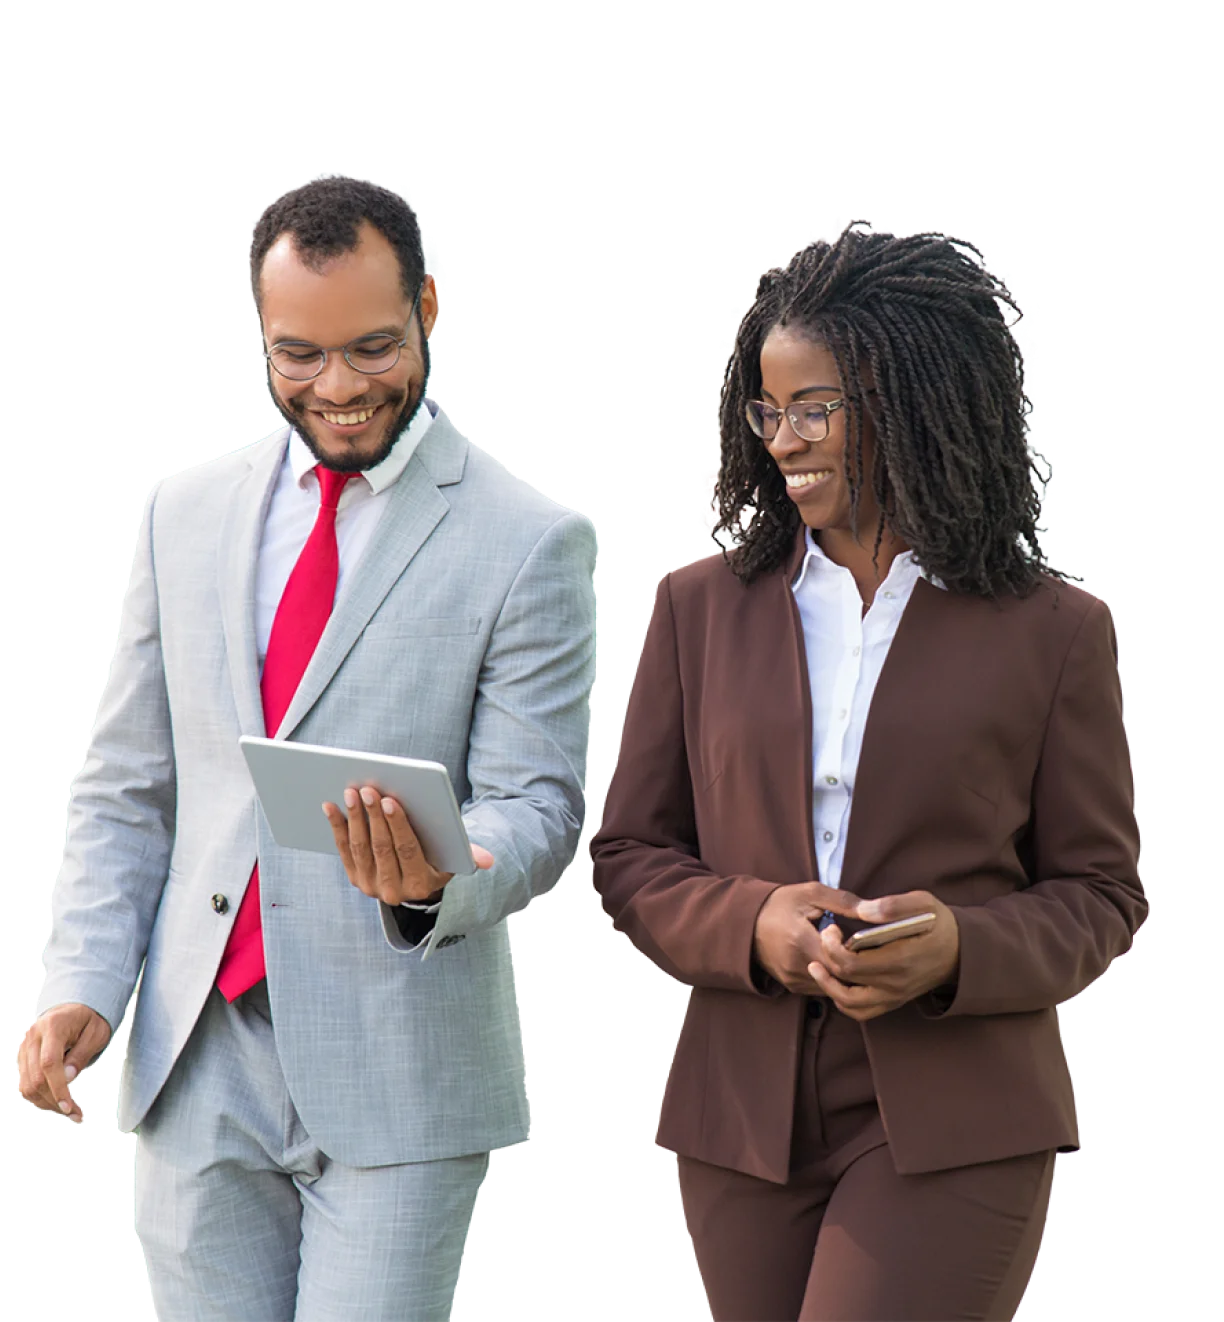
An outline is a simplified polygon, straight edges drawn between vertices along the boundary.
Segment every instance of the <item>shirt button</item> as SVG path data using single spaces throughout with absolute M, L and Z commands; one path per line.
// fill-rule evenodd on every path
M 886 599 L 890 599 L 890 600 L 895 598 L 895 593 L 890 590 L 884 592 L 883 595 Z
M 832 831 L 827 830 L 823 832 L 823 839 L 825 842 L 829 842 L 833 840 L 834 836 Z
M 227 897 L 223 894 L 218 893 L 211 896 L 211 904 L 214 911 L 218 914 L 223 915 L 228 912 L 229 904 Z
M 826 777 L 826 781 L 828 785 L 832 786 L 836 786 L 838 783 L 838 777 L 830 775 Z
M 861 653 L 861 647 L 857 646 L 853 648 L 852 655 L 858 657 Z
M 839 712 L 839 719 L 845 720 L 848 716 L 848 709 L 842 708 Z

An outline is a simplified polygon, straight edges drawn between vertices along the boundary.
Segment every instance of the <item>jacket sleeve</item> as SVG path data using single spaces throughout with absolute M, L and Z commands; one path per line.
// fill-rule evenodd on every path
M 124 605 L 118 642 L 84 766 L 72 787 L 64 858 L 52 897 L 53 926 L 44 954 L 47 975 L 37 1005 L 38 1013 L 68 1001 L 89 1005 L 116 1030 L 137 982 L 167 875 L 174 836 L 176 773 L 163 661 L 153 547 L 155 493 L 148 503 Z
M 608 793 L 602 827 L 591 843 L 595 885 L 616 927 L 665 971 L 686 984 L 763 994 L 753 977 L 752 951 L 756 914 L 777 885 L 751 876 L 720 876 L 701 861 L 685 731 L 685 699 L 679 667 L 670 578 L 661 582 L 627 712 L 618 763 Z
M 1138 839 L 1112 620 L 1105 604 L 1096 600 L 1087 612 L 1067 652 L 1052 703 L 1033 785 L 1030 839 L 1032 885 L 979 906 L 955 907 L 961 942 L 958 984 L 945 1013 L 952 1016 L 1027 1012 L 1047 1008 L 1075 996 L 1103 972 L 1114 957 L 1126 951 L 1148 908 L 1137 874 Z
M 467 767 L 471 794 L 461 811 L 470 839 L 488 849 L 496 859 L 492 869 L 454 878 L 446 887 L 421 957 L 472 932 L 492 927 L 553 886 L 573 858 L 584 817 L 583 791 L 589 722 L 589 695 L 593 683 L 595 611 L 593 580 L 596 547 L 593 526 L 579 514 L 567 513 L 550 525 L 527 556 L 505 598 L 482 664 L 472 718 Z M 383 927 L 390 943 L 404 950 L 428 932 L 428 915 L 399 920 L 415 930 L 407 936 L 396 921 L 396 911 L 383 907 Z

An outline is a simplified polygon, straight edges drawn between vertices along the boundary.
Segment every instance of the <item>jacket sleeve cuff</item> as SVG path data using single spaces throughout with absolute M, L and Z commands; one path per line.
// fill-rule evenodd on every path
M 434 929 L 441 906 L 441 901 L 432 904 L 409 902 L 405 902 L 393 911 L 395 922 L 406 942 L 410 943 L 412 949 L 417 949 L 427 941 Z
M 959 988 L 958 984 L 947 984 L 922 995 L 916 999 L 917 1008 L 924 1018 L 938 1019 L 946 1016 L 950 1013 L 958 995 Z

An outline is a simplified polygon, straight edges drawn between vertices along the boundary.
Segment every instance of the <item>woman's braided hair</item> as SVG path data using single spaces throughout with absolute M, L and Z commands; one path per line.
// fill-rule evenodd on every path
M 1063 577 L 1046 565 L 1036 536 L 1041 504 L 1034 478 L 1045 484 L 1028 446 L 1022 356 L 1005 319 L 1004 307 L 1020 312 L 1005 285 L 986 270 L 972 245 L 934 233 L 903 237 L 862 231 L 854 221 L 833 244 L 818 242 L 798 252 L 784 270 L 770 270 L 760 280 L 755 301 L 741 324 L 724 378 L 720 411 L 722 455 L 715 498 L 719 516 L 714 532 L 728 532 L 735 547 L 727 555 L 735 574 L 746 583 L 784 563 L 801 522 L 777 466 L 746 421 L 745 404 L 761 394 L 761 345 L 775 326 L 797 330 L 830 349 L 839 369 L 848 415 L 847 471 L 855 520 L 864 479 L 870 482 L 882 510 L 874 541 L 877 551 L 886 525 L 911 547 L 920 566 L 952 591 L 989 597 L 1030 592 L 1042 574 Z M 872 472 L 863 473 L 863 417 L 873 420 L 876 440 Z

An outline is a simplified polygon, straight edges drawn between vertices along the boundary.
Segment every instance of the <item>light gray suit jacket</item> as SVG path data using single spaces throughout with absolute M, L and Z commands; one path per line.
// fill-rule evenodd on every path
M 252 447 L 164 481 L 149 500 L 123 614 L 118 647 L 83 771 L 74 784 L 39 1012 L 62 1002 L 84 1002 L 117 1028 L 143 968 L 122 1085 L 119 1125 L 135 1129 L 160 1091 L 209 993 L 257 854 L 268 984 L 284 1078 L 307 1131 L 329 1156 L 349 1165 L 375 1165 L 449 1157 L 521 1142 L 529 1127 L 506 917 L 552 886 L 573 857 L 582 821 L 588 702 L 594 667 L 593 529 L 587 520 L 546 500 L 461 436 L 440 412 L 392 491 L 376 532 L 331 618 L 276 737 L 437 760 L 449 770 L 471 839 L 493 851 L 496 866 L 448 884 L 432 937 L 418 952 L 408 949 L 389 910 L 350 886 L 338 858 L 280 849 L 270 835 L 237 744 L 241 734 L 264 735 L 254 625 L 255 564 L 262 525 L 289 435 L 286 428 Z M 224 915 L 213 908 L 216 893 L 229 900 Z

